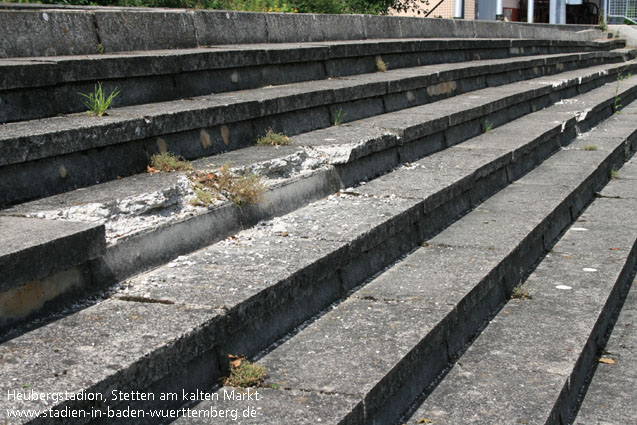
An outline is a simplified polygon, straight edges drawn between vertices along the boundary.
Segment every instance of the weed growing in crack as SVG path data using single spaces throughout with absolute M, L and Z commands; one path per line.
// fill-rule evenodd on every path
M 595 145 L 587 145 L 583 147 L 584 152 L 585 151 L 597 151 L 598 149 L 599 148 Z
M 517 286 L 513 288 L 511 295 L 511 299 L 532 299 L 532 297 L 529 290 L 527 285 L 521 283 L 517 285 Z
M 615 166 L 613 166 L 609 173 L 609 176 L 611 180 L 615 180 L 619 179 L 619 172 Z
M 342 108 L 340 108 L 334 112 L 334 126 L 340 126 L 342 122 L 342 119 L 348 114 L 344 112 Z
M 484 131 L 485 133 L 490 132 L 493 128 L 493 123 L 488 120 L 487 119 L 484 123 Z
M 252 173 L 248 173 L 236 174 L 231 171 L 228 164 L 224 164 L 217 172 L 197 172 L 191 178 L 195 188 L 195 199 L 190 203 L 200 206 L 208 206 L 216 199 L 224 198 L 229 200 L 236 206 L 240 207 L 249 204 L 254 204 L 260 201 L 265 190 L 265 186 L 261 180 L 261 177 Z
M 375 60 L 376 68 L 378 72 L 386 72 L 387 70 L 387 65 L 383 60 L 381 56 L 376 56 Z
M 182 157 L 169 152 L 152 155 L 150 159 L 150 164 L 147 168 L 149 173 L 160 172 L 183 171 L 189 171 L 193 170 L 193 165 Z
M 230 362 L 229 361 L 230 372 L 229 376 L 223 380 L 224 385 L 228 386 L 244 388 L 258 386 L 263 382 L 267 374 L 266 368 L 260 365 L 254 364 L 250 362 L 243 356 L 236 356 L 229 354 Z
M 270 128 L 265 135 L 257 139 L 256 144 L 259 145 L 270 145 L 275 146 L 288 145 L 291 141 L 289 137 L 281 133 L 276 133 Z
M 621 99 L 619 95 L 619 87 L 620 81 L 633 77 L 631 73 L 625 74 L 623 74 L 623 70 L 618 73 L 618 74 L 615 93 L 613 104 L 613 109 L 614 113 L 619 114 L 621 113 L 622 104 L 620 103 Z
M 191 205 L 196 206 L 206 207 L 213 203 L 217 197 L 211 192 L 195 185 L 194 189 L 195 193 L 195 197 L 190 202 Z
M 101 116 L 106 115 L 106 112 L 115 98 L 120 92 L 116 87 L 107 97 L 105 92 L 102 88 L 101 82 L 99 82 L 95 85 L 93 93 L 77 93 L 83 97 L 82 102 L 88 109 L 87 113 L 90 115 Z

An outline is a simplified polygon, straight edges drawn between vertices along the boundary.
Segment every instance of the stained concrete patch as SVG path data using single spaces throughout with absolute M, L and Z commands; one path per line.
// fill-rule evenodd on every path
M 0 220 L 0 238 L 3 242 L 0 249 L 0 268 L 2 276 L 2 282 L 0 290 L 4 291 L 32 280 L 44 278 L 54 273 L 89 261 L 103 254 L 105 247 L 103 226 L 94 224 L 70 222 L 55 222 L 33 218 L 29 218 L 2 216 Z M 36 266 L 34 263 L 34 258 L 38 258 Z

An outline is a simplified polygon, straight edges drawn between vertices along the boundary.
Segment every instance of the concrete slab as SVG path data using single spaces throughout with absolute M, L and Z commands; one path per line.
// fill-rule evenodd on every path
M 224 324 L 222 314 L 217 310 L 192 306 L 116 301 L 103 302 L 4 343 L 0 347 L 2 362 L 2 393 L 0 403 L 8 409 L 65 409 L 85 410 L 121 407 L 128 403 L 112 399 L 112 390 L 125 392 L 142 391 L 168 375 L 180 365 L 205 354 L 215 342 Z M 95 397 L 97 401 L 53 399 L 44 400 L 8 399 L 9 391 L 24 392 L 31 390 L 41 393 L 75 393 L 83 390 Z M 193 388 L 211 384 L 211 377 L 193 379 L 185 388 Z M 206 372 L 211 374 L 217 366 L 214 359 L 210 359 Z M 66 418 L 66 423 L 82 423 L 78 418 Z M 178 320 L 164 320 L 168 314 Z M 6 420 L 7 414 L 5 409 L 0 415 Z
M 2 278 L 0 288 L 2 292 L 33 280 L 44 278 L 56 272 L 85 263 L 103 254 L 105 250 L 104 226 L 90 223 L 51 221 L 34 218 L 10 217 L 0 217 L 0 239 L 4 242 L 0 248 L 0 267 Z

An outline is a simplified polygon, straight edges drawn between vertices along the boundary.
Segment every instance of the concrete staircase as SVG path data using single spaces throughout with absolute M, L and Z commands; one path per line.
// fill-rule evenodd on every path
M 29 6 L 0 11 L 0 22 L 24 35 L 1 44 L 0 75 L 0 229 L 1 423 L 182 423 L 355 424 L 573 423 L 580 405 L 586 418 L 605 417 L 599 399 L 615 378 L 597 377 L 600 367 L 631 368 L 631 358 L 600 354 L 635 274 L 636 140 L 637 52 L 593 29 L 578 31 L 499 23 L 398 18 L 59 8 Z M 228 355 L 244 355 L 267 368 L 266 380 L 248 392 L 218 385 L 230 368 Z M 258 203 L 242 202 L 222 191 L 201 202 L 202 183 L 229 176 L 246 178 L 264 190 Z M 76 92 L 90 92 L 98 80 L 107 91 L 121 90 L 107 116 L 87 116 Z M 170 152 L 190 160 L 191 170 L 164 172 L 149 167 L 151 155 Z M 262 146 L 254 143 L 270 129 L 290 136 L 289 144 Z M 245 37 L 214 39 L 242 28 L 251 28 Z M 169 26 L 177 35 L 168 41 L 161 34 Z M 635 422 L 630 411 L 614 423 Z M 634 316 L 622 312 L 619 327 Z M 42 33 L 56 40 L 48 49 Z M 630 395 L 615 405 L 631 405 Z

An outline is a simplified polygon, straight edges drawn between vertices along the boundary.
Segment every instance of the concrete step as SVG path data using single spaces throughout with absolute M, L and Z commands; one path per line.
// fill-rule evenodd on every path
M 498 58 L 580 52 L 607 51 L 623 47 L 625 43 L 618 39 L 579 42 L 555 40 L 507 39 L 472 39 L 414 39 L 339 41 L 316 43 L 253 44 L 217 47 L 75 56 L 0 59 L 0 123 L 36 119 L 86 111 L 79 93 L 93 93 L 95 83 L 100 81 L 107 94 L 117 88 L 120 92 L 111 106 L 118 107 L 158 102 L 302 81 L 319 80 L 376 72 L 378 57 L 390 69 Z
M 86 288 L 91 286 L 90 261 L 104 254 L 104 225 L 78 222 L 42 220 L 34 218 L 3 216 L 0 219 L 0 277 L 0 328 L 3 329 L 16 320 L 25 318 L 33 309 L 45 310 L 46 302 L 56 297 L 61 293 L 86 292 Z
M 603 64 L 623 61 L 634 56 L 634 50 L 490 60 L 469 65 L 462 63 L 409 68 L 382 73 L 356 75 L 347 78 L 306 82 L 194 98 L 113 109 L 112 115 L 104 117 L 71 116 L 4 124 L 0 138 L 0 146 L 6 154 L 0 158 L 0 205 L 7 205 L 54 194 L 145 171 L 151 154 L 168 151 L 190 158 L 196 158 L 252 145 L 269 129 L 293 135 L 331 126 L 339 113 L 345 122 L 406 108 L 470 91 L 575 69 Z M 594 78 L 614 79 L 618 72 L 631 72 L 625 67 L 598 68 L 609 73 Z M 40 177 L 36 182 L 25 183 L 34 172 Z M 547 83 L 535 92 L 549 89 Z M 536 81 L 551 81 L 546 77 Z
M 50 5 L 9 5 L 0 10 L 0 27 L 3 31 L 0 41 L 0 57 L 15 57 L 77 55 L 132 51 L 193 48 L 204 46 L 255 43 L 288 43 L 391 38 L 521 38 L 583 41 L 606 38 L 606 34 L 593 26 L 569 25 L 528 25 L 516 23 L 360 15 L 339 15 L 231 12 L 227 11 L 132 8 L 109 7 L 97 8 L 74 6 L 64 9 Z
M 238 409 L 239 423 L 316 423 L 317 416 L 327 423 L 394 423 L 423 389 L 429 387 L 510 294 L 528 269 L 544 254 L 609 178 L 609 171 L 636 148 L 633 107 L 622 120 L 631 126 L 616 126 L 613 119 L 582 137 L 500 192 L 350 295 L 343 303 L 332 306 L 263 356 L 257 363 L 267 368 L 268 376 L 262 386 L 253 389 L 251 402 L 227 400 L 235 389 L 225 387 L 205 393 L 210 399 L 191 406 L 176 423 L 203 424 L 220 411 Z M 606 300 L 590 305 L 589 287 L 581 289 L 581 296 L 566 300 L 556 284 L 581 284 L 581 267 L 593 266 L 609 277 L 609 292 L 616 280 L 624 286 L 635 264 L 637 228 L 623 233 L 623 227 L 633 214 L 634 205 L 627 202 L 620 207 L 606 200 L 594 203 L 582 217 L 596 230 L 585 233 L 584 251 L 592 244 L 599 246 L 599 252 L 573 260 L 574 243 L 584 233 L 568 232 L 553 251 L 564 245 L 567 260 L 579 276 L 565 273 L 574 282 L 562 282 L 547 270 L 549 298 L 553 303 L 541 309 L 531 305 L 536 300 L 522 301 L 529 316 L 517 320 L 509 331 L 481 344 L 481 339 L 495 326 L 493 321 L 460 360 L 464 372 L 458 375 L 453 389 L 440 394 L 426 412 L 417 411 L 409 423 L 503 423 L 543 423 L 530 416 L 498 416 L 490 414 L 497 409 L 507 410 L 513 403 L 539 414 L 540 408 L 533 404 L 537 394 L 547 394 L 547 384 L 564 364 L 554 358 L 559 355 L 576 361 L 576 354 L 567 351 L 584 320 L 595 321 Z M 510 348 L 526 349 L 529 355 L 505 359 L 502 352 Z M 528 356 L 545 357 L 550 363 L 538 371 Z M 509 386 L 521 382 L 513 376 L 528 371 L 528 377 L 515 393 Z M 614 214 L 612 221 L 617 238 L 609 238 L 607 214 Z M 487 388 L 465 384 L 471 378 L 488 383 Z M 477 351 L 482 347 L 481 355 L 465 364 L 465 356 Z M 592 139 L 598 144 L 598 151 L 584 149 Z M 541 322 L 548 326 L 541 331 L 527 329 Z M 370 182 L 360 194 L 379 190 Z M 418 172 L 412 172 L 412 182 L 424 182 Z M 216 419 L 216 423 L 233 423 L 234 417 Z M 253 417 L 242 412 L 248 404 L 254 411 Z M 535 344 L 526 344 L 533 336 L 543 340 Z M 452 377 L 453 370 L 442 382 L 437 391 Z M 569 309 L 578 302 L 584 311 Z M 588 283 L 599 289 L 599 285 L 591 277 Z M 515 316 L 509 312 L 498 323 Z M 567 317 L 548 319 L 551 313 Z M 608 262 L 608 270 L 600 267 L 600 262 Z M 557 341 L 565 346 L 552 350 Z M 553 396 L 560 397 L 561 385 Z
M 102 403 L 87 404 L 80 400 L 68 400 L 65 405 L 72 409 L 98 405 L 104 410 L 124 408 L 129 402 L 111 399 L 111 390 L 160 392 L 168 389 L 210 389 L 227 365 L 226 353 L 255 353 L 336 300 L 412 249 L 451 220 L 471 208 L 472 200 L 486 196 L 533 167 L 571 134 L 575 135 L 575 126 L 612 114 L 612 103 L 617 89 L 622 93 L 635 84 L 629 79 L 620 82 L 619 89 L 607 86 L 597 89 L 599 109 L 590 104 L 591 112 L 579 121 L 575 118 L 576 106 L 564 104 L 554 107 L 565 112 L 571 107 L 571 113 L 547 129 L 530 121 L 507 129 L 506 125 L 483 134 L 478 138 L 495 142 L 503 135 L 513 145 L 499 149 L 485 148 L 482 155 L 475 155 L 475 148 L 454 147 L 422 160 L 424 167 L 409 167 L 376 179 L 357 189 L 309 205 L 279 219 L 254 227 L 187 257 L 181 257 L 165 266 L 126 282 L 109 299 L 5 342 L 0 347 L 5 364 L 0 397 L 14 386 L 16 373 L 35 390 L 58 391 L 68 388 L 106 395 Z M 385 180 L 409 171 L 414 172 L 403 181 L 433 182 L 416 195 L 399 196 L 384 189 Z M 40 401 L 11 399 L 11 408 L 36 409 L 47 405 Z M 134 403 L 135 408 L 155 405 L 180 407 L 183 400 L 160 401 L 158 396 L 154 401 Z M 597 174 L 607 176 L 612 158 L 604 160 L 600 154 Z M 554 121 L 559 113 L 547 109 L 534 113 L 544 121 L 549 113 Z M 83 423 L 89 420 L 68 418 L 66 423 Z M 3 414 L 10 400 L 2 398 Z M 504 254 L 523 254 L 512 248 Z M 624 98 L 626 105 L 632 98 L 627 94 Z M 25 361 L 24 352 L 32 353 Z
M 595 366 L 613 315 L 622 302 L 634 279 L 637 262 L 637 227 L 634 221 L 634 212 L 637 207 L 637 162 L 634 158 L 619 170 L 618 180 L 612 180 L 555 245 L 524 283 L 523 290 L 517 292 L 519 298 L 509 300 L 435 387 L 406 423 L 415 425 L 426 420 L 433 424 L 508 424 L 517 423 L 540 424 L 572 424 L 590 371 Z M 577 422 L 589 424 L 631 424 L 635 420 L 631 378 L 630 353 L 622 372 L 621 355 L 628 347 L 612 342 L 606 350 L 620 350 L 602 357 L 621 360 L 615 365 L 599 364 Z M 630 138 L 635 147 L 635 118 L 637 107 L 626 109 L 626 116 L 616 117 L 576 144 L 595 144 L 602 151 L 613 147 L 608 142 L 622 133 L 633 132 Z M 628 327 L 614 326 L 622 342 L 630 344 L 630 322 L 634 303 L 631 299 L 625 307 Z M 543 174 L 538 183 L 549 184 L 547 174 Z M 555 167 L 575 167 L 577 162 L 566 165 L 559 163 Z
M 230 202 L 220 202 L 209 208 L 191 206 L 195 194 L 187 173 L 147 174 L 127 178 L 20 205 L 0 212 L 5 215 L 103 223 L 106 227 L 107 249 L 105 255 L 93 262 L 90 288 L 105 287 L 226 237 L 261 220 L 288 213 L 312 201 L 374 177 L 400 164 L 452 146 L 484 131 L 486 121 L 498 126 L 577 92 L 584 92 L 601 83 L 598 79 L 615 68 L 596 68 L 562 74 L 559 79 L 536 80 L 480 90 L 440 101 L 435 104 L 411 108 L 293 137 L 291 145 L 275 149 L 257 146 L 196 161 L 193 166 L 201 170 L 213 170 L 225 163 L 260 174 L 268 188 L 259 204 L 238 208 Z M 635 94 L 633 86 L 611 84 L 585 96 L 581 95 L 533 115 L 528 119 L 560 119 L 546 135 L 552 138 L 558 130 L 571 137 L 577 127 L 582 131 L 607 115 L 616 95 L 628 100 Z M 524 120 L 516 124 L 522 132 L 529 121 Z M 592 120 L 579 122 L 589 113 Z

